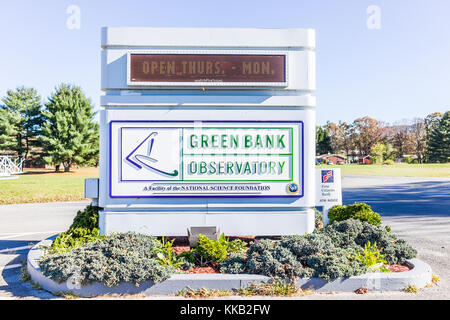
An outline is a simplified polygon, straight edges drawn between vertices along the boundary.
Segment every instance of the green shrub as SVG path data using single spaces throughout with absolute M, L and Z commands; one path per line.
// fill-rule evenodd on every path
M 413 258 L 417 255 L 417 251 L 412 247 L 403 239 L 399 239 L 393 234 L 387 231 L 385 227 L 381 226 L 375 226 L 366 222 L 362 222 L 354 219 L 351 219 L 340 222 L 336 222 L 326 228 L 326 233 L 336 242 L 340 244 L 338 245 L 349 247 L 357 245 L 362 249 L 369 242 L 374 243 L 376 242 L 388 264 L 404 264 L 409 259 Z
M 180 253 L 177 257 L 177 260 L 183 263 L 184 264 L 180 265 L 180 268 L 184 270 L 188 270 L 192 269 L 195 266 L 196 260 L 194 251 L 196 250 L 192 249 L 189 251 Z
M 388 262 L 382 258 L 386 256 L 378 250 L 376 242 L 372 245 L 370 241 L 365 244 L 363 253 L 357 253 L 353 255 L 357 260 L 365 265 L 370 271 L 374 272 L 378 271 L 385 272 L 389 272 L 391 271 L 384 266 Z
M 247 245 L 243 240 L 237 239 L 231 241 L 222 233 L 219 240 L 212 240 L 202 234 L 199 235 L 199 239 L 196 248 L 191 250 L 189 254 L 186 254 L 192 262 L 193 259 L 197 263 L 201 265 L 207 264 L 211 262 L 221 262 L 226 259 L 228 255 L 235 253 L 245 253 Z
M 165 240 L 164 236 L 160 242 L 161 246 L 154 246 L 153 249 L 156 254 L 157 258 L 157 260 L 160 264 L 164 266 L 168 266 L 179 267 L 184 264 L 184 261 L 179 260 L 177 255 L 173 249 L 173 242 L 176 240 L 174 239 L 171 241 L 165 241 Z
M 408 259 L 415 257 L 417 253 L 415 249 L 408 245 L 404 240 L 398 239 L 381 226 L 377 226 L 355 219 L 349 219 L 344 221 L 334 223 L 316 233 L 303 236 L 286 236 L 278 240 L 261 240 L 251 244 L 247 251 L 247 255 L 234 255 L 223 261 L 219 265 L 220 272 L 229 273 L 249 273 L 266 275 L 274 278 L 291 279 L 299 277 L 317 277 L 329 281 L 341 277 L 347 277 L 359 275 L 369 271 L 364 261 L 357 258 L 359 254 L 365 255 L 364 249 L 369 241 L 377 244 L 381 252 L 374 255 L 379 258 L 383 258 L 389 264 L 402 264 Z
M 306 261 L 309 268 L 312 269 L 312 276 L 324 279 L 325 280 L 330 281 L 340 277 L 349 277 L 359 275 L 367 272 L 367 268 L 362 264 L 352 258 L 353 250 L 341 248 L 333 247 L 322 253 L 315 254 L 308 257 Z
M 378 213 L 374 212 L 368 204 L 364 203 L 355 203 L 350 205 L 340 205 L 334 206 L 328 211 L 329 223 L 331 224 L 335 221 L 341 221 L 349 219 L 357 219 L 361 221 L 364 221 L 377 226 L 381 224 L 381 217 Z
M 91 230 L 84 228 L 75 228 L 66 232 L 60 233 L 54 240 L 51 246 L 51 252 L 57 253 L 61 253 L 70 251 L 87 243 L 95 241 L 103 238 L 100 236 L 99 229 L 95 228 Z
M 86 285 L 93 282 L 99 282 L 111 287 L 116 286 L 123 282 L 129 282 L 138 286 L 140 282 L 148 281 L 159 282 L 167 279 L 176 272 L 172 266 L 163 266 L 158 262 L 157 251 L 153 249 L 161 246 L 162 244 L 154 237 L 130 232 L 126 233 L 113 234 L 104 238 L 102 241 L 91 242 L 65 253 L 46 256 L 39 262 L 40 267 L 44 275 L 59 283 L 66 281 L 76 279 L 82 285 Z
M 318 210 L 319 209 L 314 208 L 315 214 L 315 230 L 316 232 L 324 227 L 324 217 L 323 212 Z
M 242 273 L 246 273 L 246 270 L 244 266 L 246 262 L 246 257 L 244 254 L 236 253 L 231 253 L 228 258 L 219 264 L 219 270 L 221 273 L 238 274 Z
M 242 253 L 246 251 L 247 243 L 241 240 L 242 239 L 237 239 L 230 241 L 228 237 L 227 239 L 224 234 L 225 233 L 222 233 L 219 239 L 220 244 L 226 247 L 226 250 L 228 254 L 233 253 Z
M 249 273 L 262 274 L 275 278 L 290 279 L 302 276 L 303 272 L 302 264 L 298 261 L 293 253 L 288 249 L 281 245 L 280 241 L 268 240 L 263 239 L 250 246 L 247 252 L 247 256 L 246 263 L 244 267 Z
M 386 160 L 382 163 L 385 165 L 394 165 L 395 163 L 393 160 L 389 159 Z
M 402 161 L 406 163 L 410 164 L 414 162 L 414 159 L 410 156 L 406 156 Z
M 86 228 L 90 230 L 95 229 L 93 228 L 98 228 L 98 213 L 99 207 L 90 205 L 89 205 L 82 211 L 78 211 L 77 214 L 74 219 L 72 224 L 69 229 L 82 228 Z
M 363 265 L 356 262 L 352 263 L 351 255 L 354 251 L 350 249 L 346 249 L 335 247 L 328 236 L 321 233 L 318 233 L 305 236 L 297 236 L 283 237 L 280 241 L 268 240 L 262 240 L 250 246 L 247 252 L 247 258 L 239 268 L 239 258 L 233 261 L 227 260 L 221 263 L 219 269 L 221 272 L 225 271 L 239 273 L 249 272 L 250 273 L 261 274 L 275 278 L 290 279 L 312 277 L 317 277 L 330 280 L 340 277 L 356 275 L 363 273 L 367 270 Z
M 227 256 L 227 246 L 219 241 L 210 239 L 203 234 L 199 234 L 199 238 L 195 252 L 202 258 L 206 260 L 206 263 L 212 261 L 216 262 L 220 262 L 224 260 Z
M 99 240 L 103 238 L 100 234 L 98 227 L 98 207 L 88 205 L 83 211 L 79 211 L 74 219 L 72 224 L 66 232 L 61 233 L 56 237 L 51 246 L 50 252 L 57 253 L 68 252 L 87 243 Z

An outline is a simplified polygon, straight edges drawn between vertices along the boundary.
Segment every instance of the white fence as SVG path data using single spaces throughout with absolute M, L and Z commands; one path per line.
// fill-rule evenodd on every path
M 22 169 L 24 160 L 17 157 L 3 156 L 0 155 L 0 176 L 8 176 L 12 174 L 18 174 L 23 173 Z

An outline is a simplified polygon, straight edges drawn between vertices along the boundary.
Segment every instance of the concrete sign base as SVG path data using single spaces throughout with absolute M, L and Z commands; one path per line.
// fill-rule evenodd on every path
M 259 211 L 254 212 L 233 210 L 232 212 L 221 212 L 217 213 L 211 212 L 158 212 L 138 211 L 140 212 L 101 211 L 99 215 L 100 227 L 103 232 L 107 234 L 114 232 L 126 232 L 131 230 L 136 232 L 158 236 L 168 235 L 173 236 L 187 236 L 186 230 L 192 226 L 220 226 L 220 230 L 227 235 L 240 236 L 259 235 L 263 236 L 278 235 L 288 235 L 310 233 L 314 231 L 314 209 L 307 209 L 303 211 L 279 211 L 275 212 Z

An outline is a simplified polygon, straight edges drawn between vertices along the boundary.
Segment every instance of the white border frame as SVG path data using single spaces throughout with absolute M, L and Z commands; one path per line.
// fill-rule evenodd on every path
M 146 87 L 213 87 L 225 87 L 228 89 L 231 87 L 260 87 L 264 88 L 277 87 L 288 87 L 289 65 L 289 55 L 287 51 L 279 50 L 274 51 L 270 50 L 253 51 L 249 50 L 188 50 L 146 50 L 131 50 L 127 52 L 127 65 L 126 78 L 127 86 L 135 88 Z M 199 54 L 221 55 L 225 54 L 248 55 L 284 55 L 285 59 L 285 82 L 135 82 L 131 82 L 130 77 L 130 65 L 131 61 L 130 56 L 132 54 Z

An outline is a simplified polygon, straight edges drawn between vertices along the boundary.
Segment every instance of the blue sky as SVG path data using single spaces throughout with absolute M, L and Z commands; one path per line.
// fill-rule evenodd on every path
M 356 118 L 367 115 L 386 122 L 423 117 L 432 112 L 450 110 L 450 0 L 311 0 L 307 1 L 271 0 L 246 1 L 224 0 L 218 1 L 188 0 L 140 1 L 70 0 L 10 1 L 0 0 L 0 96 L 4 96 L 7 90 L 22 85 L 35 87 L 45 100 L 50 95 L 56 85 L 62 82 L 74 83 L 81 86 L 98 109 L 100 90 L 100 27 L 106 26 L 201 27 L 258 27 L 275 28 L 306 27 L 316 29 L 317 41 L 317 122 L 322 125 L 327 121 L 352 121 Z M 70 15 L 66 12 L 69 5 L 76 5 L 81 9 L 80 29 L 70 29 L 65 25 Z M 371 5 L 376 5 L 380 10 L 380 29 L 369 29 L 365 23 L 372 16 L 365 11 Z

